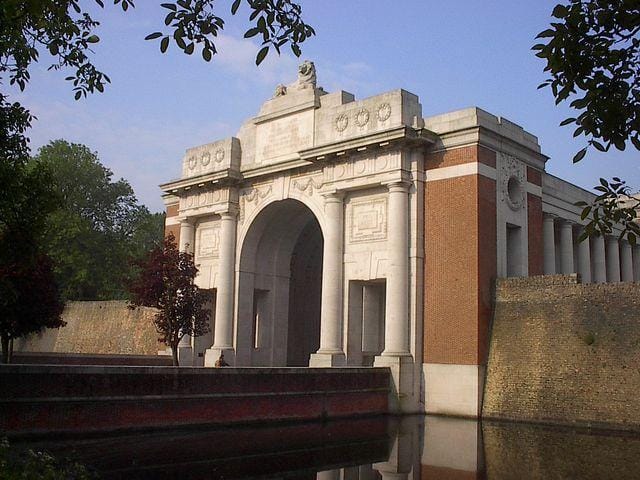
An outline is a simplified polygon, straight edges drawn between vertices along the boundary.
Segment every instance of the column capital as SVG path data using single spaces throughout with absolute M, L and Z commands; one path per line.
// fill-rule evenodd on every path
M 559 217 L 555 214 L 547 212 L 543 212 L 543 219 L 546 220 L 554 220 L 558 218 Z
M 408 193 L 411 186 L 412 182 L 405 180 L 395 180 L 385 184 L 390 192 L 395 192 Z
M 224 211 L 219 214 L 221 218 L 225 219 L 235 219 L 239 213 L 239 209 L 238 205 L 233 204 L 229 204 L 226 211 Z
M 325 203 L 342 203 L 344 199 L 345 195 L 345 192 L 340 190 L 334 190 L 332 191 L 326 192 L 321 195 L 325 198 L 324 199 Z
M 179 216 L 175 219 L 182 225 L 189 225 L 193 226 L 195 223 L 195 219 L 194 217 L 186 216 Z

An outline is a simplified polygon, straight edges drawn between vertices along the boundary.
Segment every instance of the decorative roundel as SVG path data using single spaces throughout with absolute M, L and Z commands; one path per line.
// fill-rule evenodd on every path
M 370 116 L 369 112 L 367 109 L 363 108 L 357 112 L 355 116 L 355 122 L 359 127 L 363 127 L 368 123 Z
M 524 189 L 520 178 L 515 175 L 511 175 L 507 180 L 504 189 L 504 196 L 508 205 L 512 210 L 516 211 L 520 209 L 524 204 Z
M 197 165 L 197 159 L 195 156 L 191 156 L 188 161 L 189 165 L 189 167 L 192 171 Z
M 382 103 L 378 108 L 377 113 L 377 117 L 379 121 L 385 121 L 390 117 L 391 113 L 391 107 L 389 103 Z
M 206 167 L 210 162 L 211 160 L 211 156 L 209 152 L 206 152 L 202 154 L 201 159 L 201 164 Z
M 349 120 L 347 115 L 343 113 L 336 117 L 335 122 L 335 127 L 337 131 L 342 132 L 347 128 Z
M 216 150 L 215 155 L 215 159 L 216 163 L 220 163 L 224 158 L 225 157 L 225 153 L 223 149 L 221 148 L 220 148 Z

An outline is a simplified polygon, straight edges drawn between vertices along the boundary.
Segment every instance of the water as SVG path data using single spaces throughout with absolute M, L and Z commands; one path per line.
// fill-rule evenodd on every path
M 640 479 L 640 435 L 619 434 L 520 424 L 498 423 L 438 417 L 411 416 L 402 418 L 386 417 L 262 427 L 204 428 L 121 435 L 98 435 L 82 438 L 54 438 L 38 441 L 14 441 L 13 445 L 49 451 L 59 457 L 69 457 L 93 468 L 105 479 L 215 479 L 284 478 L 333 480 L 490 479 Z

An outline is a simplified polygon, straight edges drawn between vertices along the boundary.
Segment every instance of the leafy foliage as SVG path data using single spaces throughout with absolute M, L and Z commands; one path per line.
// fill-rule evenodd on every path
M 172 40 L 185 54 L 192 55 L 197 45 L 202 45 L 202 58 L 208 63 L 217 52 L 214 39 L 224 27 L 224 20 L 215 13 L 214 0 L 179 0 L 175 2 L 163 3 L 162 7 L 168 10 L 164 23 L 173 31 L 169 35 L 158 31 L 146 36 L 147 40 L 160 39 L 160 49 L 162 53 L 166 52 Z M 301 55 L 300 44 L 316 33 L 312 27 L 303 22 L 301 5 L 288 0 L 246 0 L 251 12 L 249 18 L 252 26 L 245 33 L 245 38 L 262 36 L 262 47 L 257 54 L 256 61 L 257 66 L 265 59 L 271 47 L 279 53 L 281 48 L 288 43 L 296 57 Z M 234 0 L 231 6 L 231 14 L 235 15 L 240 7 L 242 0 Z
M 34 451 L 30 449 L 23 451 L 11 447 L 7 439 L 3 437 L 0 441 L 0 471 L 2 480 L 21 480 L 25 479 L 36 480 L 89 480 L 99 478 L 84 466 L 74 462 L 58 460 L 46 452 Z
M 140 270 L 139 277 L 130 283 L 131 307 L 142 306 L 158 308 L 154 321 L 157 332 L 161 335 L 160 340 L 172 348 L 174 365 L 178 365 L 177 349 L 180 341 L 185 335 L 200 336 L 209 332 L 209 311 L 204 307 L 207 302 L 207 295 L 193 283 L 198 271 L 191 253 L 179 251 L 174 237 L 171 233 L 165 240 L 163 246 L 153 249 L 146 258 L 136 263 Z
M 55 261 L 56 277 L 65 300 L 88 300 L 125 298 L 127 294 L 126 281 L 131 274 L 130 258 L 140 258 L 155 246 L 161 244 L 164 218 L 162 214 L 151 214 L 145 206 L 139 205 L 130 184 L 124 178 L 112 182 L 112 172 L 101 164 L 97 155 L 84 145 L 72 144 L 62 140 L 56 140 L 41 148 L 31 163 L 45 167 L 51 172 L 51 184 L 58 197 L 58 208 L 49 214 L 46 220 L 45 250 Z
M 640 207 L 640 197 L 633 197 L 626 182 L 614 176 L 611 183 L 604 179 L 600 179 L 601 184 L 595 187 L 599 194 L 591 205 L 584 202 L 576 202 L 577 206 L 583 207 L 582 220 L 590 218 L 579 238 L 580 242 L 590 236 L 612 234 L 614 225 L 622 226 L 624 235 L 632 246 L 636 245 L 640 236 L 640 222 L 638 224 Z
M 3 363 L 8 363 L 10 359 L 10 341 L 29 334 L 38 332 L 45 328 L 58 328 L 66 325 L 61 316 L 64 306 L 60 299 L 56 283 L 53 274 L 53 264 L 48 256 L 41 254 L 29 261 L 22 260 L 14 263 L 0 265 L 0 294 L 2 298 L 0 305 L 0 335 L 2 342 Z
M 553 22 L 550 28 L 540 33 L 537 38 L 547 39 L 547 43 L 534 45 L 537 55 L 547 61 L 545 69 L 552 76 L 539 87 L 550 87 L 558 103 L 571 99 L 570 106 L 581 113 L 577 117 L 564 120 L 561 125 L 576 125 L 574 136 L 582 135 L 588 138 L 588 144 L 600 151 L 608 151 L 612 145 L 619 150 L 624 150 L 628 139 L 640 151 L 640 3 L 636 0 L 571 0 L 568 5 L 558 4 L 551 14 L 561 22 Z M 574 158 L 574 162 L 582 159 L 587 150 L 583 149 Z
M 578 114 L 562 121 L 561 125 L 575 125 L 574 137 L 584 136 L 588 144 L 574 155 L 573 163 L 583 160 L 590 146 L 601 152 L 608 152 L 612 146 L 621 151 L 630 143 L 640 151 L 640 2 L 636 0 L 570 0 L 556 6 L 551 15 L 558 20 L 536 37 L 544 42 L 533 46 L 537 56 L 546 60 L 545 70 L 551 77 L 538 87 L 550 87 L 557 104 L 567 101 Z M 621 179 L 601 180 L 597 189 L 600 193 L 592 205 L 581 204 L 583 219 L 591 218 L 585 232 L 590 235 L 611 233 L 613 224 L 619 222 L 623 228 L 622 236 L 626 235 L 630 242 L 635 242 L 638 233 L 636 222 L 638 205 L 627 206 L 625 200 L 631 191 Z
M 0 162 L 0 175 L 3 179 L 3 195 L 0 195 L 0 336 L 2 340 L 3 361 L 8 361 L 9 347 L 11 340 L 42 329 L 60 327 L 63 323 L 60 317 L 62 308 L 56 283 L 53 277 L 51 259 L 42 253 L 41 246 L 46 217 L 57 201 L 55 193 L 50 187 L 50 173 L 45 166 L 30 166 L 20 163 Z

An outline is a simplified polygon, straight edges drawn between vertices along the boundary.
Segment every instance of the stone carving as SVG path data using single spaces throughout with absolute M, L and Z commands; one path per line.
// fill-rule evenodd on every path
M 192 171 L 197 165 L 197 158 L 194 156 L 190 156 L 188 161 L 189 167 Z
M 377 112 L 377 117 L 379 121 L 383 122 L 387 120 L 390 116 L 391 114 L 391 105 L 388 103 L 383 103 L 378 107 Z
M 314 63 L 306 59 L 298 68 L 298 79 L 296 84 L 299 89 L 314 88 L 316 87 L 317 78 L 316 75 L 316 71 Z
M 356 113 L 355 118 L 355 122 L 359 127 L 363 127 L 368 123 L 370 116 L 369 112 L 367 109 L 363 108 Z
M 287 89 L 286 85 L 282 84 L 278 84 L 275 89 L 274 95 L 274 99 L 275 98 L 286 95 L 287 91 Z
M 198 243 L 198 257 L 214 257 L 218 255 L 219 245 L 219 227 L 209 227 L 207 228 L 203 228 L 199 230 Z
M 303 192 L 308 196 L 312 196 L 314 192 L 322 187 L 322 175 L 316 175 L 314 176 L 305 176 L 292 179 L 292 183 L 295 188 L 299 191 Z
M 229 197 L 229 192 L 225 189 L 210 190 L 206 191 L 202 191 L 198 190 L 191 190 L 184 196 L 180 199 L 180 209 L 183 210 L 210 206 L 227 201 Z
M 222 162 L 223 159 L 224 161 L 225 154 L 224 149 L 220 148 L 216 150 L 215 155 L 215 162 L 218 163 Z
M 253 186 L 242 193 L 240 198 L 239 213 L 239 222 L 243 223 L 247 209 L 254 208 L 258 202 L 268 196 L 272 191 L 272 184 L 267 185 Z
M 349 121 L 349 119 L 347 115 L 343 113 L 343 114 L 338 115 L 335 120 L 335 127 L 338 132 L 342 132 L 347 128 Z
M 385 240 L 387 237 L 387 199 L 385 197 L 353 202 L 351 203 L 350 230 L 350 242 L 353 243 L 377 241 Z
M 209 152 L 206 152 L 202 154 L 201 159 L 201 164 L 205 167 L 210 163 L 211 157 L 211 156 Z
M 525 199 L 525 167 L 519 162 L 517 158 L 503 154 L 502 170 L 501 175 L 501 185 L 502 199 L 512 211 L 517 211 L 524 207 Z

